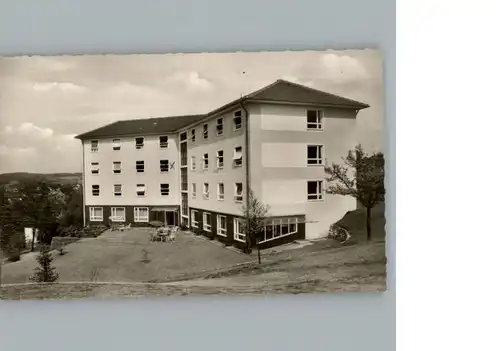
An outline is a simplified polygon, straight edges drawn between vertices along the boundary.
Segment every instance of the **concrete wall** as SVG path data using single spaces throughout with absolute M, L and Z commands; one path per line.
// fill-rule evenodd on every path
M 323 145 L 324 163 L 339 162 L 356 144 L 356 128 L 355 111 L 343 109 L 323 108 L 323 131 L 308 131 L 306 113 L 308 108 L 301 106 L 264 104 L 251 107 L 250 135 L 251 152 L 251 183 L 253 191 L 265 203 L 271 205 L 271 215 L 279 216 L 283 215 L 306 214 L 306 238 L 311 239 L 326 236 L 330 224 L 338 220 L 348 211 L 356 208 L 356 202 L 353 198 L 323 194 L 323 200 L 307 201 L 307 180 L 325 180 L 324 165 L 307 166 L 307 145 Z
M 121 148 L 118 152 L 113 150 L 113 138 L 99 139 L 99 152 L 91 152 L 90 148 L 91 140 L 84 141 L 84 184 L 85 206 L 104 205 L 179 205 L 179 158 L 177 134 L 168 134 L 169 139 L 168 148 L 159 148 L 159 136 L 145 136 L 145 144 L 143 149 L 137 150 L 135 146 L 135 137 L 121 137 Z M 170 163 L 174 162 L 174 166 L 166 173 L 160 173 L 160 161 L 164 159 L 168 159 Z M 143 198 L 136 195 L 136 184 L 146 184 L 146 194 Z M 160 194 L 160 183 L 169 183 L 170 193 L 167 197 Z M 136 161 L 145 161 L 145 173 L 136 173 Z M 122 184 L 122 196 L 114 196 L 113 184 Z M 121 174 L 113 173 L 113 161 L 121 161 Z M 91 174 L 91 162 L 99 162 L 99 175 Z M 100 196 L 92 196 L 92 184 L 100 184 Z

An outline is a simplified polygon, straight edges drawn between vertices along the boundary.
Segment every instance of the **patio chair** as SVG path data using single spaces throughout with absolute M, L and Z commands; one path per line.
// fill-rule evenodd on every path
M 129 225 L 120 225 L 119 228 L 120 231 L 130 230 L 131 228 L 131 223 L 127 224 Z
M 167 238 L 168 241 L 175 241 L 176 237 L 176 231 L 172 230 L 169 234 Z

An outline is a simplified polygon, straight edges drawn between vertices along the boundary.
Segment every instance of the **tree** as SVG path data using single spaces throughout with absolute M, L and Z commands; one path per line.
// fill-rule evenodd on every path
M 245 234 L 246 240 L 244 252 L 247 253 L 252 253 L 252 246 L 257 246 L 259 265 L 261 262 L 261 258 L 259 241 L 260 237 L 264 231 L 267 216 L 270 208 L 268 205 L 264 205 L 251 190 L 248 196 L 247 205 L 242 206 L 242 212 L 244 216 L 243 231 Z
M 58 223 L 64 203 L 63 198 L 60 191 L 50 186 L 45 181 L 37 181 L 35 182 L 26 182 L 21 184 L 17 189 L 17 193 L 13 201 L 13 209 L 22 220 L 22 225 L 26 227 L 32 227 L 34 231 L 34 236 L 31 247 L 32 252 L 34 249 L 35 236 L 38 230 L 40 237 L 45 242 L 50 241 L 54 228 L 54 224 Z
M 83 226 L 83 210 L 82 206 L 83 202 L 83 193 L 81 187 L 67 186 L 61 189 L 66 195 L 65 201 L 66 205 L 63 210 L 60 221 L 61 226 L 66 227 L 74 226 L 79 228 Z
M 353 197 L 366 208 L 366 224 L 367 240 L 371 240 L 371 210 L 377 204 L 383 202 L 385 198 L 384 175 L 384 168 L 385 164 L 384 155 L 380 152 L 369 155 L 364 151 L 361 145 L 357 145 L 354 150 L 349 150 L 347 157 L 343 158 L 345 165 L 333 164 L 324 168 L 327 175 L 326 181 L 335 183 L 328 187 L 326 193 Z
M 50 253 L 49 246 L 45 245 L 41 247 L 40 252 L 37 257 L 37 261 L 40 267 L 36 267 L 33 274 L 30 278 L 31 281 L 36 282 L 55 282 L 58 280 L 59 276 L 54 267 L 52 267 L 52 261 L 53 259 Z

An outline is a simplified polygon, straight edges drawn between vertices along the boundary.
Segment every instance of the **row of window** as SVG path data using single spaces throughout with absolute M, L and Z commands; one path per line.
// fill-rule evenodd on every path
M 243 153 L 242 148 L 243 147 L 239 146 L 234 148 L 234 150 L 232 159 L 232 163 L 233 167 L 241 167 L 243 163 Z M 224 166 L 224 151 L 219 149 L 216 153 L 215 158 L 216 168 L 221 170 Z M 201 161 L 203 170 L 207 170 L 209 167 L 209 153 L 203 153 Z M 197 168 L 196 160 L 197 156 L 191 156 L 190 167 L 192 171 L 195 171 Z
M 298 218 L 288 218 L 286 219 L 272 219 L 270 223 L 264 226 L 263 238 L 259 242 L 265 242 L 289 235 L 297 233 L 298 229 Z M 149 209 L 146 207 L 134 207 L 134 222 L 139 223 L 145 223 L 149 222 Z M 234 239 L 240 241 L 245 242 L 244 224 L 242 219 L 235 218 L 234 223 Z M 125 207 L 111 207 L 111 216 L 114 222 L 126 222 L 126 212 Z M 217 234 L 223 236 L 227 236 L 227 217 L 223 215 L 217 215 Z M 104 212 L 102 207 L 90 207 L 89 210 L 90 221 L 104 221 Z M 211 213 L 207 212 L 203 212 L 202 221 L 203 219 L 202 227 L 204 231 L 211 232 L 212 230 Z M 191 210 L 191 228 L 199 228 L 199 224 L 197 220 L 196 221 L 198 210 Z
M 136 137 L 135 140 L 135 147 L 138 151 L 139 150 L 143 149 L 145 145 L 145 138 L 143 137 Z M 158 139 L 158 144 L 160 148 L 168 148 L 168 136 L 159 136 Z M 116 151 L 120 151 L 121 149 L 121 143 L 122 145 L 121 139 L 117 138 L 116 138 L 112 140 L 112 150 Z M 99 140 L 91 140 L 91 152 L 98 152 L 99 150 Z
M 146 184 L 136 184 L 136 196 L 141 197 L 146 197 Z M 161 183 L 159 188 L 160 196 L 166 196 L 170 195 L 170 188 L 168 183 Z M 113 196 L 122 196 L 123 188 L 123 184 L 113 184 Z M 101 192 L 100 185 L 94 184 L 92 187 L 92 195 L 98 197 Z
M 310 201 L 323 200 L 323 181 L 313 180 L 315 181 L 307 181 L 307 199 Z M 234 185 L 234 194 L 233 198 L 235 202 L 239 203 L 243 201 L 243 183 L 237 181 Z M 221 201 L 225 200 L 225 184 L 222 182 L 217 183 L 217 200 Z M 170 195 L 170 188 L 168 183 L 161 183 L 159 187 L 160 196 L 166 196 Z M 136 196 L 141 197 L 146 197 L 146 188 L 145 184 L 136 184 Z M 113 184 L 113 196 L 122 196 L 123 190 L 123 184 Z M 210 183 L 203 183 L 203 199 L 210 199 Z M 101 192 L 100 185 L 94 184 L 92 187 L 92 195 L 96 197 L 100 196 Z M 191 183 L 191 195 L 193 199 L 197 198 L 197 183 Z
M 233 126 L 233 130 L 236 131 L 240 130 L 242 127 L 242 110 L 234 112 L 232 120 Z M 224 134 L 224 121 L 225 121 L 224 117 L 220 117 L 216 119 L 216 123 L 215 132 L 218 137 Z M 208 123 L 204 123 L 202 126 L 202 133 L 203 139 L 208 139 L 209 133 L 208 127 Z M 190 134 L 191 142 L 196 142 L 196 128 L 192 128 Z
M 175 162 L 170 162 L 166 159 L 162 160 L 159 160 L 159 169 L 160 173 L 168 173 L 168 171 L 174 167 Z M 115 174 L 122 174 L 122 161 L 113 161 L 112 166 L 112 172 Z M 136 162 L 135 166 L 136 170 L 136 173 L 145 173 L 145 161 L 141 160 Z M 91 174 L 100 174 L 100 166 L 99 162 L 91 162 Z
M 307 110 L 307 130 L 323 130 L 323 115 L 322 110 Z M 238 132 L 242 127 L 242 111 L 235 111 L 233 118 L 233 130 Z M 220 117 L 216 119 L 216 126 L 215 131 L 217 136 L 223 135 L 224 131 L 224 117 Z M 168 136 L 164 135 L 158 137 L 158 144 L 160 148 L 168 148 Z M 145 137 L 135 137 L 135 148 L 139 150 L 143 149 L 145 145 Z M 112 150 L 117 151 L 121 150 L 121 139 L 116 138 L 112 140 Z M 91 152 L 99 152 L 99 140 L 91 140 Z M 202 125 L 202 134 L 204 139 L 208 139 L 208 124 L 206 123 Z M 193 128 L 190 135 L 192 143 L 196 141 L 196 129 Z
M 298 229 L 298 218 L 288 218 L 286 219 L 274 219 L 268 224 L 264 228 L 263 238 L 260 239 L 260 242 L 265 242 L 289 235 L 297 233 Z M 240 241 L 245 242 L 244 223 L 242 219 L 235 218 L 233 223 L 234 239 Z M 223 215 L 217 215 L 217 234 L 226 237 L 227 235 L 227 218 Z M 211 232 L 212 228 L 211 213 L 207 212 L 203 212 L 202 221 L 203 219 L 202 227 L 204 231 Z M 191 210 L 191 228 L 199 228 L 199 224 L 197 220 L 197 210 Z
M 323 145 L 307 145 L 307 165 L 323 165 Z M 241 167 L 243 163 L 243 151 L 241 146 L 239 146 L 234 148 L 232 163 L 233 167 Z M 159 160 L 159 169 L 160 173 L 168 173 L 169 170 L 174 167 L 175 162 L 170 163 L 168 159 Z M 217 150 L 215 157 L 216 168 L 221 170 L 224 166 L 224 150 Z M 113 161 L 112 168 L 112 172 L 115 174 L 122 174 L 122 161 Z M 140 160 L 135 163 L 136 173 L 145 173 L 145 161 Z M 202 169 L 205 170 L 209 169 L 209 153 L 204 153 L 201 160 L 202 164 Z M 99 174 L 100 170 L 100 166 L 99 162 L 91 162 L 91 174 Z M 194 172 L 197 168 L 196 156 L 191 156 L 190 168 Z
M 227 235 L 227 217 L 223 215 L 217 215 L 217 234 L 226 237 Z M 240 241 L 245 242 L 245 235 L 242 230 L 243 228 L 241 220 L 235 218 L 234 225 L 234 239 Z M 203 212 L 202 220 L 203 220 L 202 226 L 204 231 L 210 232 L 212 231 L 211 218 L 211 213 L 207 212 Z M 196 221 L 198 210 L 191 210 L 191 228 L 199 228 L 199 224 L 197 220 Z
M 307 181 L 307 199 L 310 201 L 314 201 L 323 200 L 323 196 L 324 188 L 322 180 L 314 180 L 312 181 Z M 237 182 L 234 185 L 234 202 L 243 202 L 243 183 Z M 222 201 L 225 199 L 225 186 L 223 182 L 219 182 L 217 185 L 217 200 Z M 203 199 L 208 200 L 210 197 L 210 183 L 203 183 Z M 191 187 L 191 193 L 192 199 L 197 199 L 197 184 L 192 182 Z
M 146 207 L 134 207 L 134 222 L 142 223 L 149 222 L 149 209 Z M 118 222 L 126 222 L 126 212 L 124 207 L 111 207 L 111 217 L 113 217 L 113 221 Z M 89 213 L 90 221 L 104 221 L 104 212 L 102 207 L 89 207 Z
M 243 183 L 237 181 L 234 185 L 234 201 L 239 203 L 243 201 Z M 221 183 L 217 183 L 217 200 L 222 201 L 225 199 L 225 187 L 223 182 L 219 182 Z M 209 200 L 210 196 L 210 188 L 209 183 L 203 183 L 203 199 Z M 192 182 L 191 187 L 191 194 L 193 199 L 197 199 L 197 184 Z

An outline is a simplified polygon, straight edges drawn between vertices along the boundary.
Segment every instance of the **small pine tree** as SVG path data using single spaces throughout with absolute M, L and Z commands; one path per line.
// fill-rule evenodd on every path
M 35 268 L 34 273 L 30 278 L 31 281 L 36 282 L 55 282 L 58 280 L 59 276 L 54 267 L 52 267 L 52 261 L 53 259 L 50 253 L 48 246 L 42 246 L 39 254 L 37 257 L 37 261 L 40 266 Z

